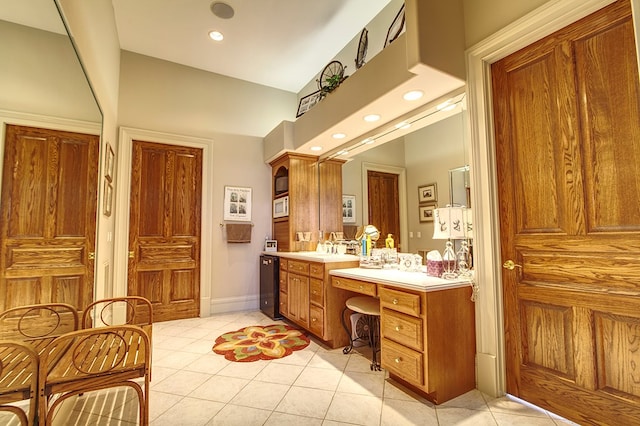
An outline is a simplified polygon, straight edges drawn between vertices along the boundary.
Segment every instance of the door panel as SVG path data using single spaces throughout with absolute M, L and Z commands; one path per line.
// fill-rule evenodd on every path
M 21 305 L 52 302 L 68 303 L 81 309 L 93 300 L 93 290 L 95 238 L 99 136 L 8 125 L 6 130 L 2 195 L 0 304 L 2 310 Z
M 199 316 L 200 298 L 200 236 L 202 153 L 200 149 L 182 147 L 139 141 L 134 141 L 133 145 L 129 248 L 131 253 L 129 263 L 128 294 L 144 296 L 154 304 L 154 317 L 159 321 L 195 317 Z
M 368 185 L 368 203 L 369 209 L 368 216 L 369 224 L 375 225 L 380 232 L 380 239 L 377 244 L 378 247 L 384 247 L 384 240 L 388 234 L 393 234 L 396 246 L 399 251 L 401 247 L 400 234 L 399 206 L 398 183 L 398 175 L 396 174 L 373 171 L 367 171 Z
M 629 1 L 620 1 L 507 57 L 492 66 L 502 261 L 513 260 L 519 267 L 503 272 L 507 392 L 583 424 L 635 424 L 640 416 L 640 289 L 640 181 L 635 163 L 640 156 L 640 92 Z

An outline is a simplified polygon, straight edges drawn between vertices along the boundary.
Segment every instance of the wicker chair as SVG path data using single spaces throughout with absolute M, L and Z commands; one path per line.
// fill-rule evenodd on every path
M 0 345 L 0 411 L 7 411 L 13 413 L 20 421 L 23 426 L 30 426 L 35 425 L 37 398 L 37 382 L 38 356 L 33 348 L 28 344 L 22 342 L 1 340 Z M 28 414 L 18 406 L 8 404 L 29 400 Z

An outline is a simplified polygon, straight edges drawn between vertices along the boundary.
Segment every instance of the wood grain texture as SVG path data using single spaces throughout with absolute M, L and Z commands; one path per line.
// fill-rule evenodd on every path
M 90 303 L 93 293 L 94 260 L 90 256 L 95 250 L 98 174 L 99 136 L 9 125 L 6 129 L 2 191 L 0 203 L 1 216 L 0 227 L 0 309 L 46 302 L 60 302 L 72 304 L 80 309 Z
M 199 316 L 200 302 L 200 242 L 202 191 L 201 187 L 202 171 L 202 153 L 200 149 L 167 145 L 142 141 L 133 141 L 130 214 L 129 249 L 133 254 L 129 259 L 128 294 L 144 297 L 153 302 L 156 321 L 195 317 Z
M 640 400 L 638 396 L 637 343 L 640 318 L 640 208 L 640 179 L 635 161 L 640 157 L 640 89 L 629 1 L 620 0 L 492 65 L 493 98 L 502 262 L 509 259 L 522 266 L 512 271 L 504 270 L 502 278 L 505 315 L 505 358 L 507 366 L 507 392 L 582 424 L 635 424 L 640 416 Z

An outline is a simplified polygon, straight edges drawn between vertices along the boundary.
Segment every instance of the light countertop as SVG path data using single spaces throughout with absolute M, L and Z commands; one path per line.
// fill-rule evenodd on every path
M 263 252 L 262 254 L 288 258 L 306 261 L 309 261 L 323 263 L 339 262 L 358 261 L 360 260 L 359 256 L 347 254 L 332 254 L 318 253 L 314 251 L 298 252 L 280 252 Z
M 419 272 L 411 272 L 394 269 L 376 269 L 354 268 L 338 269 L 330 271 L 330 275 L 339 277 L 348 278 L 380 284 L 394 286 L 413 290 L 424 291 L 436 291 L 467 286 L 473 283 L 470 279 L 444 279 L 436 277 L 428 276 L 425 271 Z

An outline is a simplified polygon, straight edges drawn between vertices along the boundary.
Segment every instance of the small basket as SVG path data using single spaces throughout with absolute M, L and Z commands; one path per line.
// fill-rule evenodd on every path
M 443 273 L 444 270 L 442 261 L 440 260 L 437 261 L 433 260 L 427 260 L 427 275 L 436 277 L 440 277 Z

